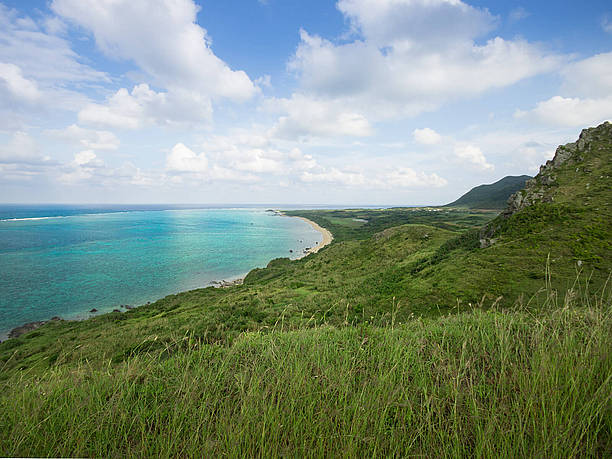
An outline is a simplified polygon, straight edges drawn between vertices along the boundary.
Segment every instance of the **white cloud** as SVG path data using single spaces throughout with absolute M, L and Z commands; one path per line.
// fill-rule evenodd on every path
M 301 180 L 305 182 L 328 182 L 348 186 L 361 186 L 367 183 L 366 177 L 361 173 L 350 172 L 342 171 L 336 168 L 330 168 L 330 169 L 317 172 L 304 171 L 301 176 Z
M 84 150 L 74 154 L 73 160 L 68 163 L 61 165 L 58 169 L 59 175 L 51 175 L 64 185 L 70 185 L 85 184 L 89 187 L 99 187 L 102 189 L 119 186 L 132 185 L 140 186 L 163 185 L 167 182 L 167 178 L 163 173 L 152 171 L 143 171 L 130 162 L 126 162 L 117 167 L 110 166 L 92 150 Z
M 545 101 L 539 102 L 534 109 L 528 112 L 517 111 L 515 115 L 519 118 L 527 117 L 536 119 L 547 124 L 559 126 L 576 127 L 583 127 L 597 125 L 604 121 L 612 119 L 612 96 L 596 99 L 566 98 L 559 96 L 555 96 Z
M 120 144 L 120 142 L 113 132 L 107 131 L 94 130 L 83 128 L 75 124 L 73 124 L 64 129 L 58 130 L 49 130 L 45 132 L 50 135 L 74 144 L 77 144 L 86 149 L 99 150 L 116 150 Z
M 488 162 L 479 147 L 469 144 L 457 144 L 454 149 L 454 153 L 457 159 L 463 163 L 466 163 L 480 170 L 493 170 L 494 166 Z
M 17 66 L 13 64 L 0 62 L 0 88 L 3 88 L 9 95 L 18 100 L 22 100 L 30 103 L 38 100 L 41 95 L 36 83 L 23 77 L 21 69 Z
M 211 120 L 212 107 L 209 99 L 199 97 L 197 94 L 186 93 L 180 90 L 169 92 L 157 92 L 153 90 L 146 84 L 139 84 L 132 89 L 131 93 L 125 88 L 120 89 L 102 104 L 92 103 L 85 106 L 78 114 L 79 121 L 84 124 L 125 129 L 136 129 L 152 125 L 160 125 L 165 126 L 183 123 L 196 124 Z
M 416 129 L 413 131 L 413 135 L 416 141 L 421 144 L 428 145 L 433 145 L 439 143 L 441 140 L 441 136 L 434 130 L 430 128 L 424 128 L 422 129 Z
M 75 154 L 74 159 L 74 163 L 79 166 L 98 167 L 102 166 L 103 162 L 97 158 L 96 154 L 91 150 L 85 150 L 87 151 L 82 151 Z
M 583 97 L 598 98 L 604 98 L 612 93 L 612 52 L 608 52 L 595 55 L 591 57 L 570 64 L 563 69 L 562 74 L 564 78 L 564 82 L 561 90 L 564 95 L 571 95 Z
M 560 94 L 543 101 L 538 102 L 534 108 L 527 111 L 517 110 L 514 117 L 538 121 L 542 123 L 555 126 L 580 127 L 599 124 L 604 121 L 612 119 L 612 52 L 596 55 L 570 64 L 563 69 L 562 74 L 564 78 Z
M 133 61 L 141 69 L 153 78 L 155 84 L 171 92 L 180 90 L 196 94 L 201 98 L 220 97 L 244 101 L 254 95 L 257 90 L 244 71 L 234 71 L 213 53 L 207 32 L 195 22 L 199 8 L 192 0 L 159 0 L 153 7 L 148 0 L 54 0 L 51 7 L 59 15 L 78 24 L 91 31 L 100 49 L 111 58 Z
M 368 135 L 373 130 L 370 123 L 416 115 L 434 109 L 447 102 L 475 96 L 492 89 L 507 87 L 527 78 L 557 69 L 564 58 L 547 52 L 539 46 L 520 39 L 506 40 L 498 36 L 481 42 L 499 21 L 486 10 L 472 7 L 458 0 L 340 0 L 338 7 L 348 20 L 354 33 L 352 41 L 333 42 L 301 30 L 301 41 L 287 67 L 297 75 L 300 87 L 298 92 L 284 102 L 287 114 L 279 121 L 279 132 L 295 137 L 301 135 L 328 136 L 337 123 L 345 135 Z M 325 106 L 334 116 L 319 112 L 314 117 L 309 104 Z
M 447 180 L 434 173 L 430 174 L 419 172 L 407 167 L 403 167 L 390 171 L 371 171 L 367 174 L 363 172 L 341 170 L 335 167 L 327 168 L 320 167 L 315 171 L 304 171 L 299 178 L 304 182 L 310 183 L 315 182 L 322 182 L 345 187 L 355 187 L 376 190 L 409 188 L 442 187 L 448 184 Z
M 197 154 L 182 143 L 177 143 L 172 149 L 166 159 L 166 169 L 171 172 L 196 173 L 202 173 L 208 171 L 208 160 L 205 153 Z
M 494 28 L 497 21 L 487 10 L 472 7 L 458 0 L 340 0 L 337 7 L 350 21 L 356 32 L 361 32 L 366 39 L 379 47 L 383 47 L 401 42 L 420 47 L 433 45 L 450 40 L 468 40 L 485 34 Z
M 42 154 L 36 141 L 30 135 L 25 132 L 17 131 L 12 136 L 9 142 L 4 145 L 0 145 L 0 164 L 19 164 L 33 166 L 37 166 L 41 165 L 45 166 L 54 164 L 50 157 Z
M 347 136 L 365 137 L 371 135 L 373 131 L 369 122 L 362 113 L 354 111 L 349 111 L 340 103 L 323 98 L 311 98 L 301 94 L 293 94 L 290 99 L 272 99 L 267 102 L 267 107 L 271 110 L 284 112 L 273 129 L 273 136 L 289 139 L 295 139 L 312 136 L 324 137 Z
M 388 173 L 384 178 L 384 182 L 388 184 L 391 187 L 442 187 L 448 184 L 447 180 L 434 173 L 428 175 L 422 172 L 417 172 L 410 168 L 404 167 Z
M 72 50 L 68 41 L 42 29 L 29 17 L 20 16 L 17 12 L 0 4 L 0 61 L 9 62 L 20 68 L 26 78 L 53 85 L 59 81 L 68 82 L 80 81 L 87 82 L 109 81 L 108 76 L 103 72 L 95 70 L 79 61 L 79 56 Z

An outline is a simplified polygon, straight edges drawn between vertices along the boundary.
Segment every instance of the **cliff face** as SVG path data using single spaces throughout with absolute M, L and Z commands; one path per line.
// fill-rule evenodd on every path
M 553 159 L 546 162 L 535 177 L 527 181 L 525 188 L 513 194 L 508 200 L 507 206 L 499 217 L 481 230 L 480 241 L 482 249 L 496 243 L 500 219 L 507 219 L 529 206 L 539 203 L 551 203 L 568 204 L 574 207 L 586 207 L 593 206 L 596 212 L 598 205 L 609 206 L 612 187 L 610 176 L 612 172 L 612 124 L 607 121 L 599 126 L 582 130 L 578 140 L 558 147 Z

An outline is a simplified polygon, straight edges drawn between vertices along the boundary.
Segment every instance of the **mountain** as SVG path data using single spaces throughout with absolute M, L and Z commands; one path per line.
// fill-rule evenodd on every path
M 469 191 L 453 202 L 446 205 L 445 207 L 463 207 L 473 209 L 502 209 L 506 206 L 508 198 L 514 193 L 524 187 L 526 182 L 532 177 L 525 175 L 519 176 L 507 176 L 494 183 L 477 186 Z

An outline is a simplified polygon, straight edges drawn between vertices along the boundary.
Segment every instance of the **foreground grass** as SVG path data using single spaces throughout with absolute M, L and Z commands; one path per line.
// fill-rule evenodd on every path
M 345 327 L 323 326 L 307 330 L 243 334 L 230 346 L 203 344 L 186 335 L 181 345 L 132 357 L 120 364 L 101 369 L 82 364 L 78 367 L 59 366 L 37 378 L 22 371 L 1 384 L 0 454 L 6 456 L 310 456 L 388 456 L 565 457 L 606 456 L 612 449 L 612 320 L 609 297 L 594 304 L 585 300 L 575 307 L 570 293 L 564 306 L 541 305 L 539 315 L 523 311 L 476 310 L 439 318 L 388 324 L 385 328 L 367 324 Z

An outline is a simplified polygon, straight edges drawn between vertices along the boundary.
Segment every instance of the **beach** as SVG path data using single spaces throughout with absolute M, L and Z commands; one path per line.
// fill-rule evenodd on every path
M 295 217 L 291 216 L 291 218 L 296 218 L 300 219 L 304 221 L 310 225 L 316 230 L 322 234 L 323 238 L 322 242 L 308 249 L 301 258 L 308 255 L 312 253 L 316 253 L 324 247 L 330 244 L 333 240 L 333 236 L 331 232 L 325 228 L 322 227 L 316 223 L 304 217 Z M 285 214 L 281 214 L 285 216 Z

